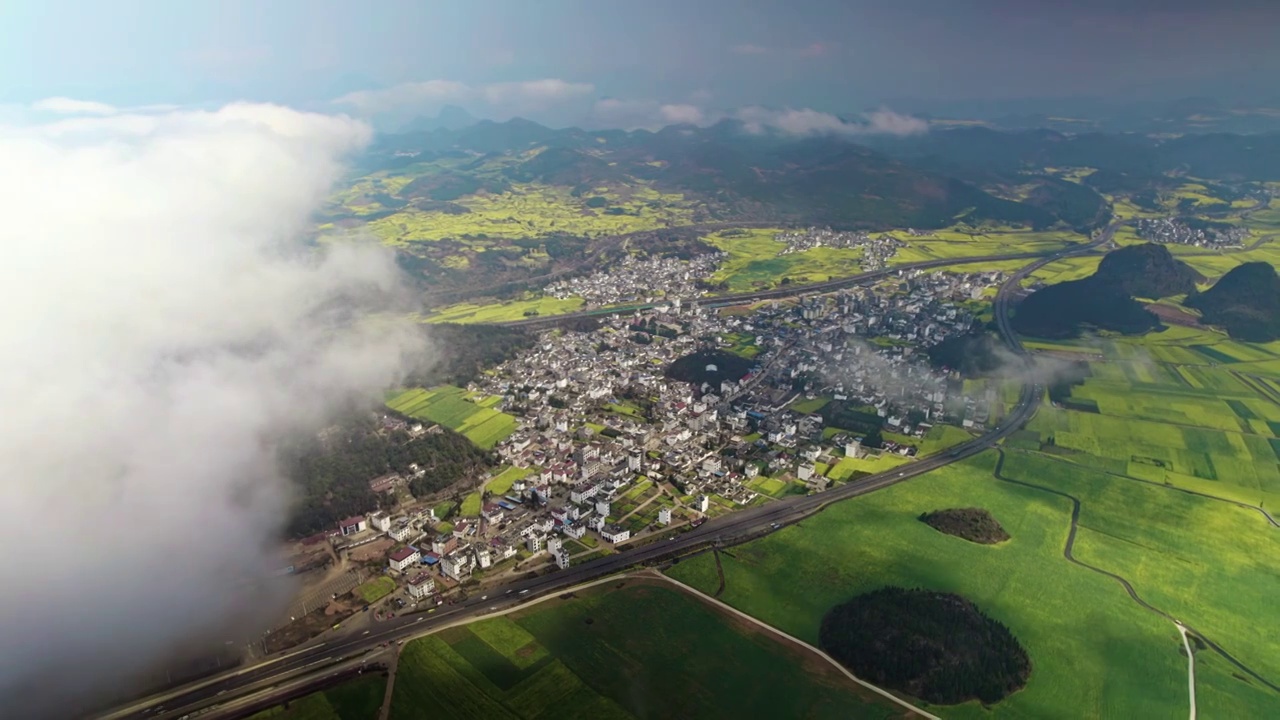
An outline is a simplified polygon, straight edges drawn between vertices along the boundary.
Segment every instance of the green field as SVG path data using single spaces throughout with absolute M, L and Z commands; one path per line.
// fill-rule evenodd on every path
M 495 323 L 521 320 L 534 315 L 541 316 L 557 315 L 574 312 L 583 308 L 585 301 L 578 297 L 561 299 L 545 296 L 536 296 L 528 299 L 481 305 L 469 303 L 461 303 L 445 307 L 435 312 L 424 320 L 430 323 Z
M 459 509 L 458 514 L 462 517 L 474 517 L 479 516 L 482 508 L 483 500 L 480 492 L 473 492 L 464 497 Z
M 392 593 L 396 589 L 395 581 L 391 578 L 384 575 L 372 579 L 356 587 L 353 593 L 367 604 L 372 603 Z
M 404 415 L 437 423 L 462 434 L 480 448 L 491 449 L 499 442 L 510 436 L 516 429 L 516 418 L 484 405 L 490 398 L 474 397 L 463 389 L 446 385 L 431 390 L 417 389 L 406 390 L 389 399 L 386 404 L 390 408 Z
M 556 599 L 511 615 L 452 628 L 405 645 L 399 664 L 390 716 L 394 720 L 447 717 L 486 720 L 506 718 L 712 718 L 735 717 L 815 718 L 892 717 L 895 711 L 858 693 L 863 692 L 830 668 L 758 634 L 741 631 L 706 606 L 674 589 L 630 580 L 626 588 L 578 592 L 573 599 Z
M 843 277 L 861 272 L 862 249 L 820 247 L 801 252 L 781 254 L 787 244 L 774 239 L 781 229 L 744 229 L 724 231 L 710 234 L 704 240 L 729 254 L 710 281 L 727 283 L 729 293 L 776 287 L 786 278 L 795 283 L 819 282 L 835 277 Z
M 385 695 L 386 679 L 380 672 L 365 675 L 320 692 L 314 693 L 292 701 L 288 704 L 288 708 L 281 706 L 273 707 L 250 716 L 249 720 L 369 720 L 376 717 Z
M 1186 667 L 1174 625 L 1134 603 L 1116 581 L 1063 559 L 1073 505 L 1066 497 L 994 479 L 995 453 L 988 453 L 864 497 L 834 505 L 817 516 L 721 554 L 727 585 L 721 599 L 802 639 L 816 643 L 820 619 L 829 608 L 855 594 L 891 584 L 961 593 L 1011 629 L 1032 657 L 1033 671 L 1028 687 L 987 710 L 974 703 L 930 710 L 946 717 L 1175 717 L 1187 713 Z M 1244 577 L 1277 560 L 1274 536 L 1258 515 L 1156 486 L 1127 481 L 1117 493 L 1105 478 L 1047 458 L 1011 455 L 1003 476 L 1084 496 L 1077 555 L 1130 578 L 1156 603 L 1180 594 L 1189 599 L 1170 610 L 1271 677 L 1280 676 L 1280 654 L 1260 636 L 1249 642 L 1239 632 L 1268 615 L 1261 598 L 1277 589 L 1273 576 L 1235 601 L 1226 597 Z M 1197 655 L 1197 685 L 1200 712 L 1209 717 L 1261 717 L 1275 714 L 1280 696 L 1233 677 L 1231 666 L 1204 650 Z M 915 518 L 938 507 L 986 507 L 1013 537 L 998 547 L 976 545 L 935 531 Z M 673 567 L 670 575 L 712 592 L 718 584 L 712 557 L 704 554 Z M 1220 535 L 1201 545 L 1190 521 L 1207 524 L 1206 533 Z M 1193 589 L 1221 580 L 1226 585 L 1199 599 Z M 1251 565 L 1247 559 L 1261 544 L 1270 549 Z M 1223 537 L 1223 522 L 1235 529 L 1239 541 Z
M 528 476 L 532 471 L 528 469 L 516 467 L 508 467 L 494 477 L 485 485 L 485 489 L 495 495 L 504 495 L 509 492 L 511 487 L 514 482 Z
M 828 404 L 832 399 L 828 397 L 819 397 L 811 400 L 807 399 L 797 401 L 791 404 L 790 409 L 796 412 L 809 414 L 816 413 Z
M 963 229 L 945 229 L 935 231 L 923 236 L 913 236 L 904 231 L 896 231 L 890 234 L 907 243 L 907 247 L 899 249 L 889 264 L 896 265 L 932 260 L 1028 252 L 1049 252 L 1061 249 L 1069 244 L 1086 241 L 1085 236 L 1065 231 L 1048 231 L 1040 232 L 1009 230 L 993 230 L 973 234 Z M 987 264 L 973 266 L 974 270 L 988 269 Z M 955 269 L 960 272 L 966 271 L 964 267 L 959 266 Z M 1026 263 L 1020 260 L 1019 266 Z
M 587 197 L 574 196 L 570 188 L 533 183 L 512 185 L 506 192 L 465 195 L 453 201 L 466 212 L 425 211 L 409 208 L 367 221 L 364 227 L 387 244 L 400 246 L 449 238 L 514 239 L 545 236 L 562 233 L 595 237 L 690 224 L 697 205 L 680 194 L 659 192 L 639 181 L 611 189 L 601 188 L 594 195 L 606 198 L 613 211 L 587 206 Z M 331 200 L 330 213 L 352 215 L 359 219 L 386 209 L 368 196 L 377 181 L 382 191 L 396 192 L 415 176 L 425 176 L 450 170 L 458 161 L 443 159 L 429 163 L 420 163 L 396 174 L 380 173 L 358 180 Z

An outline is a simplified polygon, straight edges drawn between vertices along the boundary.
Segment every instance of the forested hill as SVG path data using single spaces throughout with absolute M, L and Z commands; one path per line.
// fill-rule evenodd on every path
M 1189 296 L 1185 302 L 1187 306 L 1200 310 L 1205 322 L 1222 327 L 1233 337 L 1251 342 L 1269 342 L 1280 338 L 1280 278 L 1272 265 L 1264 262 L 1253 262 L 1238 266 L 1227 273 L 1205 292 Z
M 1018 332 L 1032 336 L 1050 338 L 1075 337 L 1084 326 L 1130 334 L 1138 334 L 1161 327 L 1158 318 L 1133 298 L 1159 298 L 1192 292 L 1201 276 L 1195 270 L 1173 257 L 1165 246 L 1146 244 L 1118 249 L 1107 254 L 1094 274 L 1084 279 L 1064 282 L 1038 290 L 1024 300 L 1017 308 L 1013 323 Z
M 1163 244 L 1148 243 L 1120 248 L 1107 254 L 1100 263 L 1094 275 L 1094 281 L 1120 288 L 1128 295 L 1141 298 L 1159 298 L 1194 292 L 1197 283 L 1205 280 L 1201 274 L 1185 263 L 1176 259 Z

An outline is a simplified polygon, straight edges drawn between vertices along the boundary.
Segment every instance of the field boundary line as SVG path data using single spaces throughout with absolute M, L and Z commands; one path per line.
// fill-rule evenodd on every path
M 997 447 L 998 459 L 992 474 L 997 480 L 1067 498 L 1073 505 L 1069 521 L 1068 535 L 1062 551 L 1063 557 L 1071 563 L 1110 578 L 1119 583 L 1131 599 L 1141 607 L 1173 623 L 1182 625 L 1177 618 L 1145 601 L 1136 591 L 1130 581 L 1118 574 L 1089 564 L 1074 557 L 1073 553 L 1082 503 L 1077 497 L 1063 491 L 1003 476 L 1001 472 L 1006 455 L 1003 448 Z M 1188 630 L 1192 632 L 1210 648 L 1238 669 L 1252 677 L 1271 690 L 1280 693 L 1280 687 L 1246 665 L 1198 630 L 1188 626 Z
M 1246 502 L 1186 488 L 1145 479 L 1079 464 L 1058 456 L 1048 453 L 1010 448 L 1009 452 L 1029 454 L 1034 452 L 1037 456 L 1061 463 L 1090 470 L 1110 477 L 1144 484 L 1211 500 L 1231 504 L 1246 510 L 1258 511 L 1271 526 L 1280 528 L 1280 523 L 1270 513 L 1260 506 L 1250 504 Z
M 882 688 L 859 678 L 829 655 L 820 649 L 733 607 L 716 598 L 710 596 L 691 586 L 658 572 L 648 572 L 647 576 L 656 578 L 676 586 L 686 593 L 692 595 L 705 603 L 714 605 L 754 625 L 758 626 L 773 635 L 779 637 L 813 653 L 830 664 L 855 683 L 885 698 L 902 707 L 930 720 L 942 720 L 938 717 L 910 703 Z

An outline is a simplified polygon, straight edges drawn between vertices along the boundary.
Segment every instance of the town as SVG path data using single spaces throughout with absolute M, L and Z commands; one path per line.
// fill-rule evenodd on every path
M 535 346 L 486 373 L 466 390 L 499 399 L 495 407 L 518 418 L 518 429 L 494 448 L 505 468 L 476 482 L 486 490 L 477 509 L 438 516 L 434 498 L 342 521 L 323 538 L 339 556 L 361 562 L 395 581 L 397 608 L 440 603 L 455 588 L 482 588 L 523 573 L 552 571 L 697 525 L 704 519 L 789 495 L 813 493 L 908 461 L 922 450 L 942 449 L 933 439 L 946 425 L 962 439 L 985 428 L 1001 410 L 996 385 L 970 390 L 948 369 L 931 367 L 921 349 L 972 329 L 983 300 L 1004 278 L 1004 274 L 901 271 L 875 286 L 720 310 L 677 298 L 651 308 L 605 318 L 591 331 L 546 330 Z M 389 413 L 382 417 L 383 426 L 417 436 L 432 429 Z M 393 492 L 409 480 L 392 474 L 370 480 L 374 492 Z
M 1213 249 L 1238 247 L 1242 246 L 1249 233 L 1247 228 L 1223 224 L 1200 221 L 1194 224 L 1202 226 L 1196 227 L 1185 219 L 1173 218 L 1138 219 L 1136 234 L 1142 239 L 1153 242 L 1171 244 L 1180 244 Z
M 873 238 L 868 232 L 857 232 L 835 231 L 829 228 L 810 227 L 803 230 L 787 231 L 778 233 L 775 239 L 788 245 L 780 254 L 802 252 L 819 247 L 844 248 L 862 248 L 864 253 L 861 262 L 862 268 L 867 271 L 883 269 L 899 248 L 906 247 L 907 243 L 887 234 L 882 234 Z M 920 234 L 913 231 L 908 231 L 913 235 Z
M 692 298 L 701 295 L 705 289 L 698 283 L 711 276 L 726 253 L 706 253 L 689 260 L 673 258 L 637 259 L 633 256 L 625 257 L 609 270 L 597 272 L 587 276 L 556 282 L 542 289 L 544 294 L 560 299 L 582 297 L 587 307 L 591 307 L 639 301 L 653 302 L 659 299 Z

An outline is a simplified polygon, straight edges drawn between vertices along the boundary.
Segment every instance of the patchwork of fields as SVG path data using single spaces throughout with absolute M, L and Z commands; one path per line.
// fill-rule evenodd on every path
M 460 388 L 449 386 L 442 386 L 431 390 L 412 389 L 402 392 L 387 400 L 387 407 L 404 415 L 436 423 L 462 434 L 480 448 L 491 449 L 499 442 L 512 434 L 517 426 L 513 416 L 494 410 L 491 406 L 499 400 L 495 397 L 477 397 Z
M 1091 351 L 1101 353 L 1107 360 L 1090 364 L 1091 376 L 1081 385 L 1072 388 L 1070 400 L 1061 407 L 1043 407 L 1027 428 L 1045 451 L 1069 461 L 1134 478 L 1167 484 L 1255 504 L 1280 501 L 1280 438 L 1280 397 L 1272 383 L 1280 368 L 1280 355 L 1276 348 L 1233 342 L 1218 334 L 1178 327 L 1139 339 L 1122 338 L 1091 341 Z
M 407 644 L 400 659 L 390 715 L 393 720 L 424 718 L 570 718 L 597 719 L 642 717 L 683 718 L 761 717 L 849 718 L 894 716 L 893 710 L 863 695 L 861 690 L 828 667 L 758 634 L 736 627 L 707 607 L 668 587 L 630 582 L 625 588 L 580 592 L 568 599 L 555 599 L 520 612 L 451 629 Z
M 727 585 L 721 599 L 804 640 L 815 642 L 822 617 L 830 607 L 858 593 L 893 584 L 959 593 L 1011 629 L 1032 657 L 1033 670 L 1028 687 L 988 709 L 974 703 L 928 709 L 945 717 L 1174 717 L 1187 713 L 1186 666 L 1174 624 L 1134 604 L 1117 581 L 1069 562 L 1063 556 L 1073 506 L 1066 497 L 1001 481 L 992 476 L 996 455 L 991 452 L 864 497 L 838 504 L 796 525 L 720 554 Z M 1222 503 L 1132 481 L 1119 481 L 1125 492 L 1111 492 L 1117 482 L 1050 459 L 1011 453 L 1003 476 L 1081 496 L 1084 506 L 1076 555 L 1131 578 L 1157 605 L 1170 595 L 1183 594 L 1190 599 L 1171 611 L 1269 676 L 1280 655 L 1260 638 L 1246 643 L 1238 631 L 1267 617 L 1259 596 L 1275 590 L 1272 579 L 1233 603 L 1222 600 L 1242 576 L 1280 558 L 1262 517 Z M 1197 656 L 1197 687 L 1201 714 L 1211 717 L 1255 717 L 1275 714 L 1280 696 L 1233 676 L 1234 667 L 1203 650 Z M 939 533 L 916 519 L 920 513 L 947 507 L 987 508 L 1013 537 L 1004 544 L 986 547 Z M 701 555 L 672 567 L 671 576 L 714 593 L 719 583 L 711 555 Z M 1189 520 L 1210 533 L 1222 534 L 1224 522 L 1249 539 L 1218 538 L 1191 551 L 1201 534 Z M 1197 597 L 1197 590 L 1217 581 L 1225 585 L 1215 593 Z M 1260 552 L 1259 542 L 1270 549 L 1255 562 L 1246 562 L 1249 553 Z

